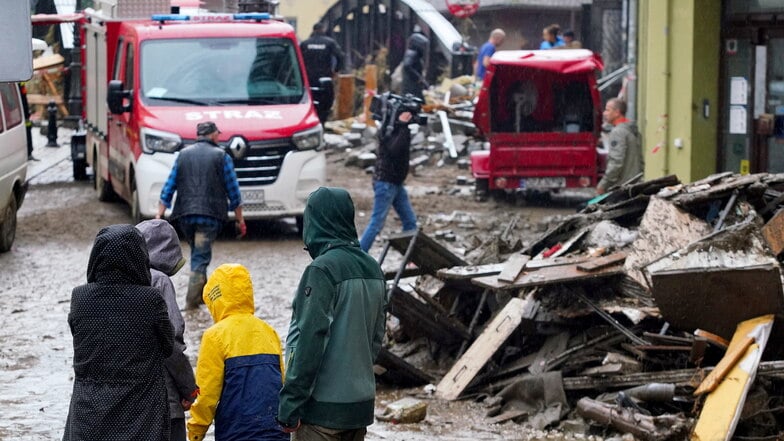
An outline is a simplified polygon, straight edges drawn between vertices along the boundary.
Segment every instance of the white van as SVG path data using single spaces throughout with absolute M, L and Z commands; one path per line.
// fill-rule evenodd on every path
M 20 89 L 17 83 L 5 82 L 0 82 L 0 252 L 5 252 L 11 249 L 15 236 L 17 211 L 22 204 L 27 188 L 26 178 L 27 166 L 27 134 L 25 126 L 25 117 Z

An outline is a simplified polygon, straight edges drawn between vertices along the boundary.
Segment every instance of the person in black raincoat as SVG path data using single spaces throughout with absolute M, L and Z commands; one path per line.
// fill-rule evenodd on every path
M 416 31 L 408 38 L 408 49 L 404 52 L 403 68 L 402 95 L 409 94 L 423 100 L 423 92 L 428 86 L 424 73 L 424 61 L 428 52 L 429 42 L 428 38 L 422 33 Z
M 142 233 L 131 225 L 113 225 L 100 230 L 95 240 L 88 263 L 86 284 L 73 289 L 68 322 L 73 338 L 74 360 L 74 383 L 63 441 L 166 441 L 169 436 L 169 417 L 163 360 L 172 353 L 173 332 L 165 303 L 158 289 L 152 288 L 148 253 Z

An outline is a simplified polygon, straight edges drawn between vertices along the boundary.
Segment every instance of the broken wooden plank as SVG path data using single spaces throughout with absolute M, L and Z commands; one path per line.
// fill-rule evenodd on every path
M 435 275 L 439 269 L 457 266 L 466 266 L 466 262 L 420 230 L 411 232 L 407 232 L 391 235 L 388 239 L 390 246 L 402 254 L 406 254 L 410 240 L 416 240 L 414 247 L 410 255 L 409 261 L 414 263 L 419 268 L 426 273 Z
M 528 262 L 525 267 L 526 270 L 533 270 L 548 267 L 576 264 L 589 261 L 591 257 L 587 255 L 580 255 L 576 256 L 567 256 L 553 257 L 545 259 L 536 259 Z
M 530 271 L 524 270 L 513 283 L 500 282 L 496 276 L 485 276 L 472 279 L 472 283 L 484 288 L 488 288 L 496 290 L 514 290 L 526 287 L 537 286 L 585 280 L 597 278 L 604 278 L 613 276 L 622 273 L 623 267 L 619 264 L 603 268 L 593 272 L 586 272 L 578 270 L 576 264 L 551 267 L 544 267 L 534 271 Z
M 396 285 L 392 290 L 390 305 L 390 313 L 399 319 L 406 332 L 421 335 L 432 339 L 444 344 L 455 344 L 471 338 L 471 335 L 462 323 L 446 314 L 439 308 L 419 300 Z
M 730 348 L 714 369 L 701 383 L 699 387 L 692 393 L 697 396 L 713 391 L 736 364 L 741 357 L 744 356 L 747 350 L 754 342 L 754 338 L 747 336 L 735 344 L 730 346 Z
M 497 276 L 499 281 L 508 282 L 514 281 L 531 258 L 530 256 L 521 254 L 514 254 L 508 258 L 504 265 L 503 271 Z
M 713 185 L 704 190 L 693 192 L 689 192 L 690 186 L 686 186 L 686 192 L 673 196 L 671 200 L 681 206 L 691 206 L 699 204 L 729 196 L 734 190 L 749 186 L 760 181 L 765 174 L 753 174 L 751 175 L 738 175 L 728 178 L 719 184 Z
M 731 342 L 728 354 L 737 347 L 745 345 L 749 337 L 753 337 L 754 343 L 747 347 L 744 354 L 714 391 L 710 393 L 706 399 L 696 424 L 692 433 L 691 440 L 720 440 L 729 441 L 732 437 L 739 421 L 748 392 L 754 382 L 762 354 L 767 344 L 773 325 L 774 315 L 767 315 L 745 321 L 739 324 Z
M 512 298 L 507 304 L 490 322 L 482 333 L 437 385 L 436 395 L 440 398 L 450 400 L 456 400 L 463 391 L 521 322 L 525 303 L 522 299 Z
M 617 252 L 612 254 L 598 258 L 593 259 L 583 263 L 577 264 L 577 269 L 583 271 L 590 272 L 616 264 L 621 263 L 626 259 L 626 252 Z
M 585 376 L 565 377 L 563 381 L 565 391 L 599 390 L 616 389 L 638 386 L 651 383 L 670 383 L 680 387 L 695 387 L 694 381 L 701 371 L 708 372 L 712 371 L 714 367 L 707 367 L 703 369 L 687 369 L 637 373 L 612 377 L 597 378 Z M 760 377 L 771 378 L 784 378 L 784 359 L 760 363 L 757 373 Z M 494 384 L 493 389 L 499 387 Z
M 609 404 L 584 397 L 577 402 L 577 413 L 587 419 L 593 420 L 601 424 L 610 426 L 621 432 L 631 434 L 637 439 L 648 441 L 656 441 L 674 439 L 681 439 L 688 431 L 690 424 L 688 419 L 679 415 L 666 414 L 655 416 L 646 415 L 632 408 Z
M 779 256 L 784 250 L 784 210 L 779 210 L 761 229 L 764 238 L 774 255 Z
M 633 342 L 639 345 L 646 345 L 648 342 L 635 334 L 627 328 L 622 325 L 608 313 L 604 311 L 594 303 L 585 295 L 581 292 L 574 292 L 575 296 L 588 306 L 608 323 L 618 330 Z
M 410 386 L 417 386 L 425 384 L 430 384 L 435 381 L 434 377 L 412 365 L 382 346 L 376 359 L 375 364 L 384 367 L 384 372 L 376 375 L 395 384 Z
M 445 281 L 450 280 L 462 280 L 471 279 L 475 277 L 498 274 L 503 270 L 504 264 L 502 263 L 496 263 L 492 264 L 480 265 L 456 266 L 437 270 L 437 277 Z

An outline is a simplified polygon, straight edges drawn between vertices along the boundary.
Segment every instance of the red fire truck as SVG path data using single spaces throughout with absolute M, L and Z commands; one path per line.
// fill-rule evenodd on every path
M 84 132 L 74 137 L 73 156 L 79 167 L 93 167 L 98 198 L 103 201 L 118 197 L 129 203 L 134 221 L 155 216 L 160 194 L 179 150 L 196 139 L 196 124 L 205 121 L 214 121 L 221 131 L 220 142 L 233 157 L 243 199 L 243 213 L 246 219 L 265 219 L 295 216 L 300 227 L 306 198 L 325 181 L 325 157 L 318 149 L 322 144 L 322 128 L 316 112 L 293 28 L 267 13 L 170 13 L 169 0 L 97 0 L 94 9 L 85 10 L 82 29 L 83 61 Z

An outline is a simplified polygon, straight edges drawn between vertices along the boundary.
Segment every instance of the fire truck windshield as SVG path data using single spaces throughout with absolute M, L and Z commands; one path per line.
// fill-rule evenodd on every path
M 141 44 L 141 80 L 142 98 L 147 105 L 178 106 L 234 104 L 293 104 L 301 102 L 307 98 L 295 48 L 291 40 L 283 38 L 203 38 L 189 39 L 148 40 Z

